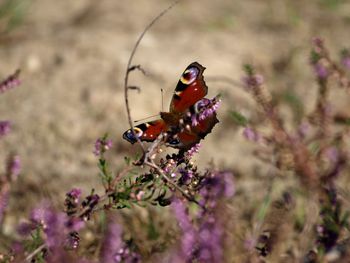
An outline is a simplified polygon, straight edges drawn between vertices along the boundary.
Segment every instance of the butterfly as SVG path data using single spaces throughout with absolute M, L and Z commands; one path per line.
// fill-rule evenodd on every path
M 166 143 L 171 147 L 186 150 L 190 149 L 208 134 L 219 121 L 216 116 L 216 111 L 211 107 L 216 105 L 216 97 L 212 100 L 203 97 L 207 96 L 208 88 L 204 80 L 203 75 L 205 68 L 197 62 L 193 62 L 185 69 L 178 82 L 171 100 L 169 112 L 160 112 L 161 119 L 140 124 L 134 127 L 134 133 L 129 129 L 123 134 L 123 138 L 133 144 L 137 141 L 137 136 L 141 141 L 152 142 L 162 133 L 166 132 L 173 135 L 168 137 Z

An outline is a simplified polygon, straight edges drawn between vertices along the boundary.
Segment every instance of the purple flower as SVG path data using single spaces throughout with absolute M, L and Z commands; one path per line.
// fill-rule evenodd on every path
M 8 121 L 0 121 L 0 138 L 8 134 L 11 130 L 11 123 Z
M 89 220 L 92 212 L 93 212 L 94 208 L 98 205 L 100 199 L 99 195 L 95 194 L 93 194 L 88 196 L 83 200 L 82 204 L 81 204 L 84 209 L 85 212 L 81 215 L 81 219 L 82 218 L 85 220 Z
M 0 83 L 0 93 L 2 93 L 6 91 L 15 87 L 19 86 L 21 82 L 20 81 L 18 77 L 20 72 L 18 69 L 15 73 L 9 76 Z
M 323 39 L 319 37 L 314 37 L 312 40 L 313 45 L 315 45 L 317 47 L 323 47 L 324 43 L 323 44 Z
M 9 194 L 11 186 L 11 182 L 18 178 L 17 177 L 19 173 L 20 167 L 19 160 L 18 156 L 11 156 L 7 164 L 7 172 L 5 177 L 1 180 L 0 185 L 0 224 L 2 223 L 5 211 L 8 204 L 9 198 Z
M 233 180 L 233 174 L 230 172 L 222 172 L 221 175 L 224 185 L 224 196 L 228 198 L 232 197 L 235 193 L 235 186 Z
M 198 144 L 194 145 L 191 149 L 186 152 L 186 157 L 189 158 L 189 159 L 193 157 L 195 153 L 198 153 L 201 146 L 201 144 L 200 143 L 196 143 Z
M 305 138 L 310 131 L 310 127 L 311 128 L 309 123 L 305 121 L 304 121 L 299 125 L 298 130 L 298 134 L 301 138 Z
M 140 256 L 136 253 L 130 250 L 127 244 L 124 243 L 121 237 L 122 233 L 122 229 L 118 224 L 114 223 L 109 223 L 103 242 L 100 257 L 101 262 L 108 263 L 117 263 L 121 262 L 130 263 L 136 263 L 141 262 Z
M 66 223 L 67 219 L 66 214 L 54 211 L 52 207 L 48 203 L 44 203 L 32 211 L 30 218 L 31 222 L 37 226 L 41 226 L 45 234 L 46 234 L 45 241 L 46 244 L 49 249 L 53 249 L 62 246 L 66 241 L 67 234 L 70 233 L 66 227 Z
M 85 222 L 80 218 L 74 217 L 68 217 L 65 223 L 66 228 L 70 230 L 71 231 L 78 231 L 84 227 L 85 226 Z
M 181 185 L 189 183 L 190 179 L 191 180 L 193 176 L 193 171 L 191 169 L 179 168 L 178 171 L 180 173 L 181 177 L 179 179 L 179 184 L 181 184 Z
M 106 232 L 102 247 L 101 256 L 101 262 L 110 263 L 114 263 L 119 262 L 121 261 L 116 260 L 116 254 L 122 247 L 123 243 L 121 237 L 122 231 L 121 227 L 117 224 L 113 223 L 110 223 Z
M 21 169 L 21 165 L 20 158 L 18 155 L 12 155 L 14 156 L 10 156 L 7 163 L 7 172 L 8 178 L 12 181 L 16 180 L 19 174 Z
M 1 189 L 0 196 L 0 224 L 2 224 L 4 215 L 8 204 L 9 196 L 9 184 L 4 184 Z
M 192 226 L 187 213 L 186 208 L 184 204 L 181 200 L 177 199 L 175 199 L 172 203 L 172 207 L 175 213 L 175 215 L 182 230 L 187 231 L 192 229 Z
M 18 235 L 19 234 L 23 236 L 28 236 L 36 227 L 36 225 L 31 222 L 22 222 L 22 224 L 21 222 L 17 228 Z
M 98 138 L 95 143 L 94 148 L 94 149 L 93 153 L 97 156 L 99 156 L 110 149 L 112 146 L 112 140 L 108 139 L 105 137 L 103 138 Z
M 201 106 L 198 105 L 199 114 L 198 119 L 200 121 L 204 120 L 209 117 L 216 113 L 216 112 L 220 105 L 221 100 L 216 97 L 211 100 L 205 99 L 203 99 L 201 100 L 202 104 Z
M 343 49 L 341 52 L 341 62 L 344 67 L 348 70 L 350 70 L 350 50 L 348 49 Z
M 264 77 L 262 75 L 258 74 L 255 74 L 251 75 L 247 75 L 243 77 L 242 78 L 243 86 L 248 90 L 249 90 L 254 87 L 258 87 L 262 85 L 264 82 Z
M 73 249 L 73 250 L 78 248 L 80 243 L 80 238 L 78 232 L 74 231 L 73 231 L 68 234 L 68 235 L 65 242 L 65 247 L 69 249 Z
M 68 195 L 75 199 L 79 199 L 80 196 L 82 192 L 81 189 L 75 188 L 74 188 L 69 192 L 66 194 Z
M 339 157 L 339 152 L 337 148 L 335 147 L 330 147 L 325 150 L 325 155 L 328 160 L 332 163 L 334 164 L 338 161 Z
M 217 222 L 215 218 L 210 218 L 210 215 L 205 222 L 201 225 L 199 232 L 199 247 L 201 247 L 198 258 L 200 262 L 221 262 L 223 258 L 223 240 L 222 242 L 223 233 L 221 225 Z
M 243 135 L 248 141 L 257 142 L 261 141 L 261 137 L 262 138 L 260 134 L 251 128 L 249 127 L 245 127 L 243 131 Z
M 202 198 L 199 203 L 207 209 L 203 209 L 198 212 L 192 220 L 185 205 L 185 201 L 183 201 L 176 199 L 171 203 L 177 220 L 182 231 L 181 248 L 180 255 L 173 256 L 174 262 L 178 262 L 178 258 L 182 258 L 184 262 L 201 262 L 205 263 L 214 262 L 223 262 L 223 227 L 221 224 L 221 211 L 217 211 L 219 200 L 224 197 L 231 197 L 234 193 L 233 177 L 231 173 L 227 172 L 216 172 L 212 173 L 208 173 L 200 185 L 200 191 L 199 193 Z
M 191 125 L 194 127 L 198 125 L 200 125 L 201 121 L 202 121 L 210 117 L 215 114 L 220 105 L 221 100 L 220 100 L 218 96 L 211 99 L 203 98 L 194 105 L 194 113 L 188 112 L 187 115 L 190 116 Z
M 313 65 L 315 73 L 316 74 L 318 78 L 322 79 L 326 79 L 328 77 L 329 73 L 328 69 L 322 64 L 322 63 L 318 62 L 317 63 Z
M 346 69 L 350 70 L 350 55 L 342 58 L 342 63 Z
M 186 208 L 183 202 L 182 203 L 179 199 L 175 199 L 171 204 L 175 214 L 177 220 L 182 231 L 183 235 L 181 239 L 181 249 L 182 253 L 186 258 L 190 259 L 192 257 L 192 253 L 195 246 L 196 248 L 196 232 L 190 221 L 189 216 L 187 213 Z

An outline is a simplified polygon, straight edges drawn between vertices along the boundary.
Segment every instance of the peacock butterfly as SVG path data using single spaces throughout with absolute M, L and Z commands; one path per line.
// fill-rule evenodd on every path
M 184 71 L 176 87 L 170 104 L 170 108 L 169 112 L 160 112 L 161 119 L 149 122 L 143 123 L 134 127 L 134 133 L 129 129 L 123 134 L 123 138 L 133 144 L 137 141 L 137 137 L 142 141 L 153 142 L 162 132 L 166 132 L 172 135 L 167 138 L 166 142 L 170 147 L 186 150 L 191 148 L 207 135 L 219 121 L 216 117 L 216 109 L 218 102 L 217 97 L 212 100 L 205 98 L 208 88 L 203 78 L 204 67 L 197 62 L 193 62 Z

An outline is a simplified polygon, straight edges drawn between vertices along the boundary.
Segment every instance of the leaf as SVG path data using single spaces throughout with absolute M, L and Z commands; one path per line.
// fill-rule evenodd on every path
M 159 230 L 158 232 L 157 227 L 153 220 L 153 218 L 150 214 L 149 218 L 149 222 L 147 232 L 148 239 L 153 240 L 157 240 L 160 235 Z
M 246 126 L 248 123 L 248 121 L 245 116 L 243 116 L 240 112 L 236 111 L 231 111 L 229 112 L 230 116 L 237 125 L 242 126 Z
M 128 167 L 131 163 L 131 158 L 127 156 L 126 157 L 125 155 L 124 160 L 127 166 L 128 164 Z
M 285 101 L 291 108 L 293 112 L 295 121 L 298 122 L 301 120 L 304 114 L 304 106 L 302 102 L 298 96 L 292 91 L 291 90 L 287 90 L 282 96 L 283 101 Z
M 271 198 L 270 195 L 267 195 L 264 199 L 258 211 L 257 217 L 259 221 L 263 221 L 266 215 L 271 202 Z

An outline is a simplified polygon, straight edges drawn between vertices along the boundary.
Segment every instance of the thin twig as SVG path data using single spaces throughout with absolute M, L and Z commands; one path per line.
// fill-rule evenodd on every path
M 32 258 L 38 254 L 40 252 L 46 247 L 46 244 L 44 243 L 41 245 L 26 257 L 26 262 L 31 262 Z
M 124 91 L 125 103 L 127 114 L 129 125 L 134 138 L 135 136 L 144 153 L 146 152 L 145 148 L 140 139 L 136 136 L 135 135 L 134 130 L 133 121 L 131 117 L 129 102 L 128 93 L 129 86 L 128 85 L 129 75 L 132 70 L 136 69 L 136 66 L 132 67 L 131 64 L 138 47 L 146 32 L 164 15 L 178 3 L 182 0 L 178 0 L 174 2 L 171 5 L 165 9 L 154 18 L 146 27 L 140 35 L 135 44 L 129 58 L 127 65 L 124 82 Z
M 166 182 L 176 189 L 177 191 L 181 192 L 184 197 L 202 207 L 194 198 L 187 193 L 180 187 L 175 184 L 171 179 L 166 176 L 159 166 L 154 163 L 151 158 L 154 151 L 164 140 L 162 135 L 152 144 L 147 151 L 144 146 L 139 137 L 135 136 L 134 130 L 133 121 L 131 117 L 128 94 L 129 87 L 128 83 L 129 77 L 130 72 L 136 69 L 138 69 L 144 72 L 140 65 L 132 66 L 132 61 L 139 45 L 144 36 L 149 29 L 163 16 L 177 4 L 183 0 L 175 0 L 170 6 L 165 9 L 160 13 L 148 24 L 140 35 L 136 42 L 128 60 L 124 82 L 124 91 L 125 103 L 129 125 L 132 133 L 141 147 L 143 152 L 143 157 L 135 164 L 140 165 L 144 164 L 156 170 L 160 176 L 164 178 Z

